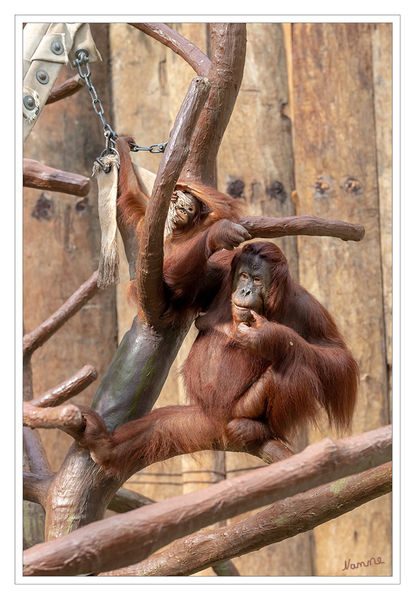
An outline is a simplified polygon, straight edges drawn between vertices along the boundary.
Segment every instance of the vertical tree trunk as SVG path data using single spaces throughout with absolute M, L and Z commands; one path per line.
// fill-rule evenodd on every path
M 102 414 L 110 428 L 144 414 L 155 402 L 183 338 L 189 327 L 190 322 L 156 331 L 136 317 L 130 330 L 125 336 L 99 388 L 94 401 L 94 408 Z M 210 75 L 215 88 L 202 111 L 191 148 L 191 154 L 185 168 L 188 177 L 206 180 L 214 171 L 211 165 L 215 160 L 218 147 L 233 108 L 243 69 L 245 50 L 245 24 L 219 24 L 211 26 L 214 54 L 218 73 L 213 71 Z M 101 518 L 112 495 L 120 485 L 119 481 L 103 474 L 84 450 L 80 450 L 75 444 L 65 460 L 49 490 L 47 510 L 47 526 L 48 538 L 59 536 L 87 523 Z M 206 137 L 206 144 L 211 138 L 215 138 L 215 152 L 211 151 L 203 164 L 194 158 L 194 153 L 198 150 L 201 137 Z M 226 63 L 229 71 L 226 77 L 221 71 L 219 61 Z

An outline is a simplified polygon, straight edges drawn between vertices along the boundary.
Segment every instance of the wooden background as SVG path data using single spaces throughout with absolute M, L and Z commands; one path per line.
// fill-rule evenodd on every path
M 219 189 L 243 197 L 246 213 L 270 215 L 311 214 L 364 224 L 367 233 L 359 244 L 328 238 L 289 238 L 278 241 L 290 262 L 292 274 L 331 311 L 361 367 L 361 384 L 352 433 L 366 431 L 391 422 L 391 409 L 392 199 L 391 195 L 392 25 L 387 23 L 284 24 L 260 23 L 247 26 L 247 57 L 241 90 L 219 153 L 217 168 Z M 140 146 L 165 141 L 194 71 L 179 56 L 125 23 L 92 25 L 92 31 L 104 63 L 91 65 L 93 81 L 105 108 L 105 115 L 118 133 L 132 133 Z M 26 188 L 24 202 L 24 326 L 29 332 L 60 305 L 97 268 L 100 238 L 94 182 L 90 196 L 83 199 Z M 370 576 L 391 575 L 391 500 L 387 495 L 311 531 L 234 560 L 242 576 Z M 124 286 L 129 276 L 124 262 L 120 286 L 99 293 L 32 358 L 35 396 L 73 374 L 86 363 L 94 364 L 100 378 L 77 398 L 78 403 L 89 403 L 121 337 L 130 326 L 134 311 L 125 301 Z M 104 144 L 99 120 L 93 112 L 86 89 L 75 96 L 46 107 L 25 145 L 25 155 L 58 168 L 90 175 L 93 160 Z M 157 500 L 188 492 L 263 465 L 259 459 L 239 454 L 204 452 L 194 457 L 184 455 L 153 466 L 129 480 L 126 486 Z M 172 368 L 156 406 L 186 402 L 179 372 L 195 333 L 191 331 Z M 57 469 L 71 443 L 60 431 L 42 431 L 52 467 Z M 184 23 L 171 25 L 208 54 L 208 26 L 204 23 Z M 361 561 L 380 556 L 385 563 L 343 573 L 344 560 Z M 323 424 L 320 431 L 310 430 L 295 442 L 299 448 L 332 432 Z M 140 165 L 156 172 L 161 157 L 142 152 L 136 156 Z M 74 73 L 68 67 L 61 80 Z M 211 569 L 199 573 L 205 576 L 214 575 Z

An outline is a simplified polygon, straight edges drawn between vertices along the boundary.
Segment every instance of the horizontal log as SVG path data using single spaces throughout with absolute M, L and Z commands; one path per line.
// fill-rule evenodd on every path
M 57 428 L 71 435 L 76 437 L 78 432 L 84 427 L 84 421 L 80 410 L 77 406 L 69 404 L 64 406 L 60 406 L 43 408 L 34 407 L 31 403 L 25 402 L 23 404 L 23 424 L 32 428 Z
M 167 500 L 87 525 L 63 537 L 30 548 L 24 552 L 24 575 L 74 575 L 106 571 L 137 563 L 168 543 L 220 520 L 226 519 L 337 479 L 374 467 L 391 460 L 391 425 L 363 434 L 336 441 L 326 439 L 308 447 L 300 453 L 254 472 L 220 482 L 205 489 Z
M 89 178 L 78 174 L 57 169 L 43 164 L 33 159 L 24 159 L 23 164 L 23 186 L 33 188 L 59 192 L 73 195 L 83 197 L 88 194 L 90 187 L 90 182 Z
M 214 568 L 216 563 L 223 564 L 223 560 L 243 555 L 312 529 L 317 526 L 352 510 L 363 504 L 391 491 L 392 483 L 392 466 L 390 462 L 383 465 L 277 502 L 261 512 L 220 528 L 204 530 L 174 542 L 166 550 L 152 556 L 139 564 L 100 575 L 103 576 L 188 576 L 210 566 Z
M 360 224 L 354 224 L 338 220 L 326 219 L 310 215 L 298 215 L 300 216 L 280 217 L 246 216 L 239 220 L 240 224 L 244 226 L 253 237 L 263 237 L 267 238 L 297 235 L 316 236 L 325 236 L 336 237 L 346 241 L 358 241 L 362 240 L 365 234 L 365 228 Z

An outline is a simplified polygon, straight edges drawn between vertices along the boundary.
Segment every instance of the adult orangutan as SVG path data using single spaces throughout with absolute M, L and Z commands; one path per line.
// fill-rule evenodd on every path
M 341 429 L 349 424 L 353 413 L 357 393 L 358 367 L 327 310 L 310 294 L 291 278 L 285 256 L 275 244 L 268 242 L 255 242 L 234 250 L 210 254 L 207 240 L 204 247 L 199 243 L 199 269 L 220 273 L 221 285 L 207 311 L 195 320 L 199 333 L 184 366 L 183 374 L 190 405 L 160 408 L 109 433 L 98 415 L 85 410 L 86 427 L 82 443 L 90 448 L 92 457 L 105 468 L 122 477 L 133 472 L 135 464 L 144 456 L 156 461 L 178 453 L 187 453 L 209 448 L 254 449 L 270 438 L 288 442 L 296 429 L 307 422 L 316 420 L 321 407 L 326 411 L 330 423 Z M 199 286 L 200 275 L 195 271 L 193 277 L 194 288 Z

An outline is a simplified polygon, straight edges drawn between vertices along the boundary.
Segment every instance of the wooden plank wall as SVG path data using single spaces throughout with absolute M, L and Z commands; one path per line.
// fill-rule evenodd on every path
M 391 24 L 247 24 L 247 59 L 241 90 L 220 151 L 217 167 L 219 188 L 244 198 L 247 214 L 283 215 L 307 213 L 359 222 L 366 226 L 366 238 L 358 244 L 325 238 L 284 239 L 279 242 L 288 257 L 292 272 L 334 315 L 361 368 L 361 388 L 352 432 L 367 431 L 390 421 L 391 314 Z M 244 576 L 292 576 L 387 575 L 391 573 L 391 522 L 389 498 L 381 498 L 312 531 L 234 560 Z M 132 27 L 119 23 L 109 25 L 113 126 L 119 133 L 132 133 L 140 145 L 165 141 L 194 72 L 178 56 Z M 129 480 L 128 486 L 157 500 L 187 492 L 262 465 L 261 461 L 245 455 L 204 452 L 195 457 L 183 456 L 153 466 Z M 44 318 L 60 302 L 46 299 L 51 292 L 42 293 L 36 278 L 42 268 L 42 284 L 51 267 L 49 257 L 53 249 L 58 263 L 49 277 L 58 279 L 69 292 L 75 287 L 73 280 L 62 279 L 62 265 L 67 273 L 67 253 L 60 238 L 65 239 L 63 217 L 42 225 L 50 228 L 49 236 L 57 238 L 59 248 L 51 248 L 45 253 L 37 240 L 39 224 L 25 216 L 28 244 L 26 298 L 27 312 L 32 314 L 28 329 L 42 319 L 29 307 L 38 304 Z M 196 332 L 191 331 L 173 366 L 156 406 L 186 402 L 178 373 Z M 118 340 L 130 326 L 135 310 L 125 302 L 124 288 L 128 275 L 125 262 L 117 295 Z M 171 25 L 207 53 L 207 24 L 180 23 Z M 114 332 L 113 305 L 109 299 L 99 321 L 106 332 L 110 355 L 114 347 L 110 340 Z M 67 100 L 55 109 L 56 119 L 77 118 L 86 109 Z M 373 557 L 381 556 L 384 564 L 343 573 L 344 560 L 359 561 Z M 156 172 L 161 157 L 142 152 L 136 157 L 141 166 Z M 76 241 L 96 246 L 96 232 L 88 220 L 88 226 L 80 231 Z M 296 441 L 297 449 L 329 433 L 323 426 L 320 432 L 310 431 Z M 76 274 L 80 281 L 88 276 L 95 264 L 78 260 Z M 45 161 L 43 134 L 29 155 Z M 42 370 L 42 390 L 63 377 Z M 99 326 L 87 337 L 102 345 L 102 333 Z M 72 337 L 69 348 L 86 343 Z M 49 162 L 58 167 L 69 168 L 68 162 Z M 28 212 L 39 194 L 28 192 L 32 200 Z M 99 79 L 99 91 L 105 88 L 105 81 Z M 66 155 L 56 147 L 57 159 Z M 212 575 L 210 568 L 199 575 Z M 76 257 L 71 253 L 71 271 Z M 93 75 L 100 70 L 93 64 Z
M 92 180 L 90 194 L 85 198 L 27 188 L 24 190 L 23 223 L 24 248 L 23 265 L 23 309 L 25 331 L 29 332 L 45 320 L 87 279 L 98 266 L 100 243 L 96 187 Z M 99 379 L 87 388 L 75 401 L 89 406 L 101 378 L 108 366 L 117 346 L 116 302 L 114 288 L 100 292 L 89 302 L 42 347 L 35 352 L 32 360 L 34 396 L 38 395 L 76 373 L 85 363 L 96 366 Z M 76 95 L 45 107 L 24 146 L 24 155 L 56 168 L 90 176 L 94 159 L 106 147 L 101 124 L 93 109 L 86 89 Z M 108 25 L 92 25 L 94 40 L 106 60 L 93 66 L 93 80 L 105 107 L 109 106 L 109 92 L 110 86 L 108 54 Z M 45 441 L 52 470 L 57 469 L 71 444 L 71 438 L 57 430 L 41 430 L 41 436 Z M 60 82 L 74 75 L 74 70 L 64 66 L 59 78 Z

